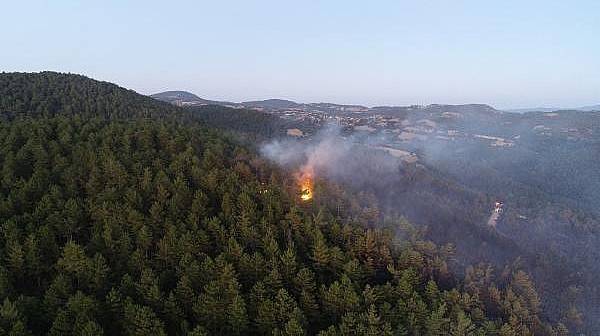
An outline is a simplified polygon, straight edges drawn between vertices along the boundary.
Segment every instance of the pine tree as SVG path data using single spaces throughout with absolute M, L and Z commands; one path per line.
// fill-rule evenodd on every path
M 123 322 L 126 335 L 133 336 L 155 335 L 160 336 L 165 336 L 164 324 L 149 307 L 139 305 L 131 303 L 127 303 L 124 307 L 124 313 Z

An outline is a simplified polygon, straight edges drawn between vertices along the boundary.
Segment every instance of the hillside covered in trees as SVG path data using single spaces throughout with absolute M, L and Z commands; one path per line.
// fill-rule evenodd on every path
M 452 246 L 438 246 L 422 239 L 409 223 L 396 217 L 382 220 L 375 203 L 327 181 L 317 181 L 315 199 L 301 204 L 292 175 L 262 159 L 254 151 L 213 126 L 201 110 L 184 110 L 118 87 L 79 76 L 54 73 L 0 75 L 0 334 L 21 335 L 306 335 L 567 335 L 567 327 L 543 322 L 540 299 L 528 274 L 515 265 L 496 271 L 486 263 L 467 267 L 461 280 L 449 271 Z

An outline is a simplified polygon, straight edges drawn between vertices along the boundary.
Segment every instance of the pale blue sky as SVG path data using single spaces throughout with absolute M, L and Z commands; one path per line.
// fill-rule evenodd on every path
M 278 97 L 304 102 L 317 101 L 367 104 L 488 103 L 501 108 L 541 106 L 576 106 L 600 103 L 600 1 L 310 1 L 70 1 L 66 0 L 44 1 L 19 0 L 2 2 L 0 25 L 0 71 L 28 71 L 51 70 L 79 73 L 103 80 L 111 81 L 145 94 L 171 89 L 188 90 L 206 98 L 238 101 Z

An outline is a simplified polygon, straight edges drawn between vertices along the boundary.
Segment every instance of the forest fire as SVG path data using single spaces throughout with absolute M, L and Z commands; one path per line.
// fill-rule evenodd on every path
M 296 176 L 300 189 L 300 199 L 304 201 L 310 201 L 313 197 L 313 170 L 306 167 L 299 172 Z
M 307 179 L 308 180 L 303 181 L 301 185 L 301 192 L 300 197 L 303 201 L 307 201 L 311 199 L 312 199 L 312 185 L 311 181 Z

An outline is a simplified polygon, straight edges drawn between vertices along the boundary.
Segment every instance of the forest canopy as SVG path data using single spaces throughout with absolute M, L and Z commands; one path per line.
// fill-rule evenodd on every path
M 254 151 L 211 125 L 212 117 L 203 119 L 193 115 L 202 111 L 187 111 L 109 84 L 79 76 L 46 72 L 37 74 L 0 74 L 0 274 L 0 334 L 21 335 L 305 335 L 568 335 L 564 324 L 549 325 L 541 319 L 540 299 L 528 274 L 515 265 L 497 272 L 484 263 L 466 268 L 464 280 L 454 276 L 447 266 L 453 248 L 424 241 L 406 220 L 390 219 L 379 223 L 376 206 L 326 181 L 317 181 L 318 195 L 309 203 L 300 203 L 289 173 L 260 158 Z

